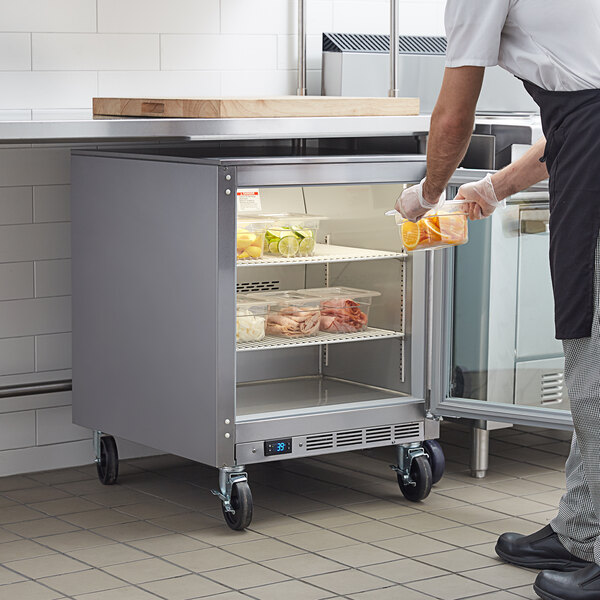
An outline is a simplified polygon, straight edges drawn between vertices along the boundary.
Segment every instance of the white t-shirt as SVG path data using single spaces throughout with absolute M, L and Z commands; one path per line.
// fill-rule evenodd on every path
M 550 91 L 572 91 L 584 89 L 600 89 L 600 0 L 447 0 L 445 20 L 448 43 L 446 67 L 473 66 L 493 66 L 498 64 L 517 76 Z

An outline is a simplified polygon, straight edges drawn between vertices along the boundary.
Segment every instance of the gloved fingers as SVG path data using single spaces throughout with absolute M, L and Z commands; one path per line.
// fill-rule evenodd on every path
M 484 218 L 481 208 L 479 204 L 475 202 L 471 202 L 468 206 L 468 217 L 470 221 L 479 220 Z

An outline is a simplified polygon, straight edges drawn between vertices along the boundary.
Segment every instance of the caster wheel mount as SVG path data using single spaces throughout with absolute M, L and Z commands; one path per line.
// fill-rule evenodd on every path
M 114 437 L 108 435 L 99 437 L 98 444 L 98 454 L 96 462 L 98 478 L 103 485 L 113 485 L 117 482 L 119 462 L 117 447 Z
M 219 490 L 211 490 L 222 502 L 222 509 L 224 518 L 227 525 L 233 530 L 240 531 L 245 529 L 250 525 L 253 515 L 253 502 L 251 493 L 246 474 L 242 465 L 235 467 L 224 467 L 219 470 Z
M 419 445 L 414 445 L 410 446 L 397 446 L 398 460 L 398 465 L 393 465 L 392 468 L 396 472 L 399 486 L 402 493 L 407 500 L 414 502 L 418 502 L 428 497 L 431 491 L 433 480 L 432 468 L 427 455 L 423 447 Z

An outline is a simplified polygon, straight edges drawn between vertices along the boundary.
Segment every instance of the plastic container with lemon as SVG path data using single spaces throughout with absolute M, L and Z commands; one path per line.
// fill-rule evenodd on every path
M 409 252 L 415 251 L 451 247 L 466 244 L 468 240 L 468 218 L 466 204 L 462 201 L 447 201 L 440 209 L 430 211 L 416 223 L 404 219 L 399 213 L 394 214 L 405 250 Z
M 252 217 L 238 218 L 237 227 L 237 260 L 246 260 L 259 259 L 263 257 L 265 233 L 270 222 L 264 218 Z
M 304 214 L 288 213 L 286 214 L 265 214 L 264 217 L 269 219 L 270 223 L 265 235 L 265 253 L 286 258 L 314 256 L 318 231 L 320 222 L 324 217 Z

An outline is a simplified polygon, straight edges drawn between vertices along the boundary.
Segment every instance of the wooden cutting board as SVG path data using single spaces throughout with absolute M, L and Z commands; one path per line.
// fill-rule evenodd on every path
M 132 117 L 194 118 L 261 118 L 284 117 L 334 117 L 357 116 L 403 116 L 419 114 L 419 98 L 387 98 L 312 96 L 287 96 L 285 97 L 257 98 L 167 98 L 162 99 L 148 98 L 93 98 L 93 111 L 95 116 Z

